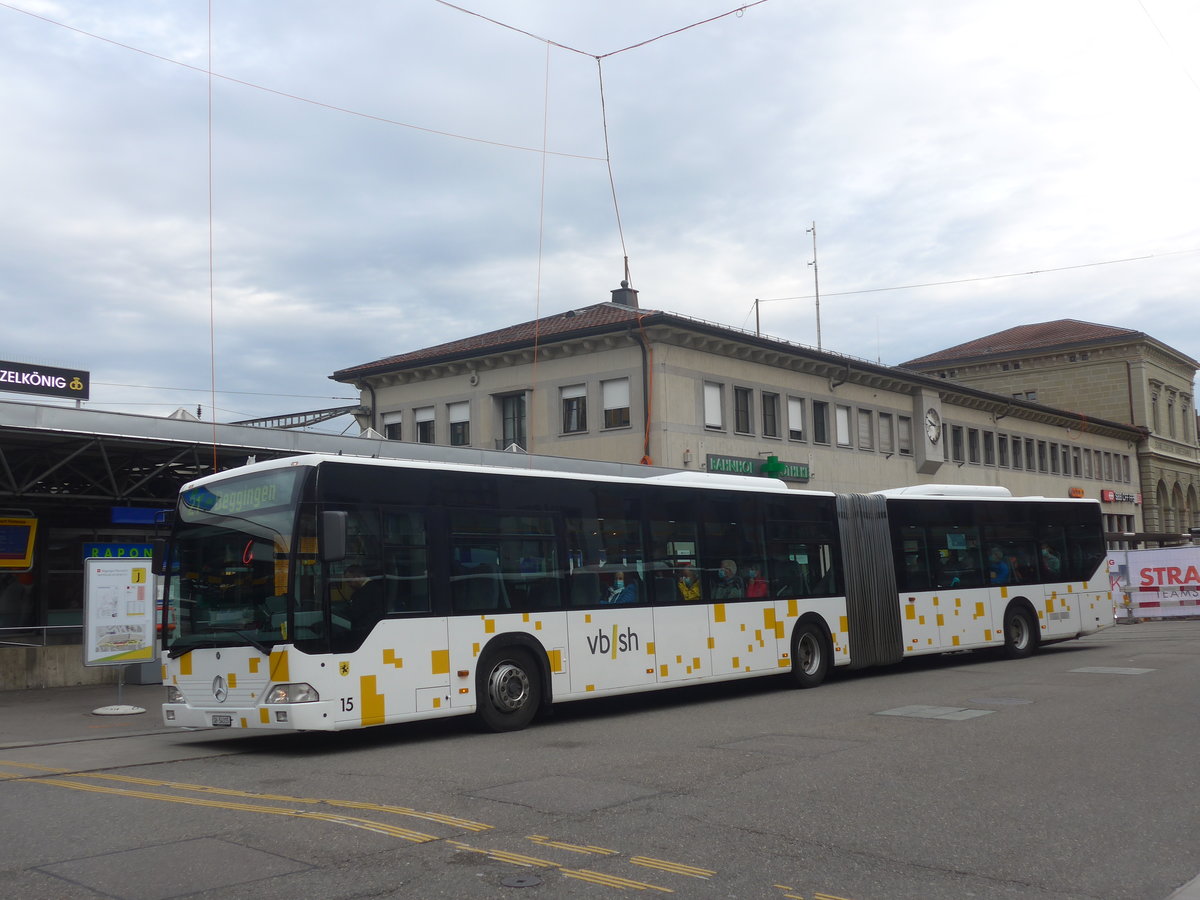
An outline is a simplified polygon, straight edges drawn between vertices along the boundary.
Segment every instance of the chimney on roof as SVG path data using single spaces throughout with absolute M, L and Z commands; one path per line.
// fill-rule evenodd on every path
M 631 308 L 635 309 L 639 308 L 637 297 L 638 291 L 630 287 L 628 281 L 622 279 L 620 288 L 611 291 L 612 298 L 611 302 Z

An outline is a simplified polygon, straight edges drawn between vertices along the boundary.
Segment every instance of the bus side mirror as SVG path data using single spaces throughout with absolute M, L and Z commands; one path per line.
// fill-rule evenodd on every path
M 163 539 L 156 539 L 151 542 L 152 550 L 152 563 L 151 567 L 154 574 L 158 576 L 162 576 L 166 574 L 167 568 L 167 541 Z
M 326 562 L 340 561 L 346 557 L 347 532 L 347 511 L 322 511 L 321 518 L 321 533 L 320 537 L 321 559 Z

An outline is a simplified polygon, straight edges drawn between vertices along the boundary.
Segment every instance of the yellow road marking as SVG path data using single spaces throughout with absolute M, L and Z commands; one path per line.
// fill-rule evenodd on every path
M 715 875 L 716 871 L 689 866 L 684 864 L 640 856 L 635 856 L 628 861 L 633 864 L 662 870 L 691 877 L 704 878 L 709 878 Z
M 588 845 L 577 845 L 564 842 L 554 841 L 544 836 L 534 835 L 527 838 L 531 841 L 543 846 L 566 850 L 572 852 L 605 855 L 616 855 L 619 851 Z
M 390 813 L 439 823 L 474 831 L 488 830 L 494 827 L 484 823 L 436 813 L 427 813 L 404 807 L 324 798 L 307 798 L 284 795 L 265 794 L 225 788 L 105 773 L 74 773 L 67 770 L 0 760 L 0 765 L 19 767 L 56 774 L 69 774 L 74 778 L 97 779 L 156 787 L 163 787 L 192 792 L 279 802 L 327 806 Z M 30 778 L 25 775 L 15 775 L 14 778 Z
M 485 848 L 477 848 L 458 841 L 447 841 L 452 845 L 462 850 L 487 856 L 498 861 L 508 862 L 527 867 L 550 868 L 558 868 L 557 864 L 549 861 L 501 850 Z
M 234 803 L 153 793 L 76 782 L 60 778 L 26 778 L 27 783 L 48 785 L 95 793 L 230 810 L 252 812 L 323 821 L 364 829 L 418 843 L 436 841 L 438 837 L 369 820 L 304 810 L 299 810 L 245 803 Z
M 673 889 L 651 884 L 618 877 L 585 869 L 581 870 L 574 870 L 562 868 L 560 872 L 565 876 L 611 887 L 641 890 L 651 890 L 663 893 L 674 893 Z
M 474 831 L 491 830 L 494 826 L 452 816 L 423 812 L 404 807 L 322 798 L 307 798 L 257 793 L 239 790 L 105 773 L 83 773 L 33 764 L 0 760 L 0 765 L 25 770 L 17 773 L 0 771 L 0 781 L 16 780 L 108 795 L 320 821 L 366 830 L 416 843 L 438 841 L 436 836 L 368 819 L 324 812 L 264 805 L 269 802 L 327 806 L 389 813 L 417 818 Z M 555 869 L 565 876 L 613 888 L 674 893 L 670 888 L 585 869 L 569 869 L 553 862 L 523 854 L 495 849 L 475 848 L 459 841 L 447 840 L 450 845 L 463 850 L 484 855 L 496 861 L 526 867 Z M 716 875 L 715 871 L 650 857 L 636 856 L 627 860 L 632 864 L 690 877 L 709 878 Z M 259 803 L 241 803 L 106 786 L 72 779 L 88 779 L 263 801 Z M 619 851 L 601 847 L 556 841 L 542 835 L 531 835 L 528 840 L 545 847 L 586 854 L 619 855 Z M 813 895 L 813 900 L 847 900 L 834 895 L 819 892 Z M 799 894 L 784 894 L 790 900 L 804 900 Z M 776 884 L 777 889 L 792 891 L 792 887 Z M 48 774 L 32 775 L 29 771 Z

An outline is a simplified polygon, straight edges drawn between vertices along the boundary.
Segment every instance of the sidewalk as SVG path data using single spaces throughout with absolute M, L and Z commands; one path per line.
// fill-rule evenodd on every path
M 96 715 L 93 710 L 118 704 L 118 687 L 115 683 L 72 687 L 9 691 L 0 691 L 0 749 L 116 737 L 179 730 L 166 728 L 162 723 L 161 706 L 166 692 L 162 685 L 123 685 L 120 704 L 145 709 L 144 713 L 125 715 Z

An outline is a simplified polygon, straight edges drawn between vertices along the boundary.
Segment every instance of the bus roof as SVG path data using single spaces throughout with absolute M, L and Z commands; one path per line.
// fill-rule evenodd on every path
M 730 490 L 834 496 L 830 491 L 793 490 L 782 480 L 766 477 L 675 470 L 658 467 L 545 457 L 529 457 L 523 454 L 489 452 L 486 461 L 478 462 L 364 457 L 334 454 L 306 454 L 251 463 L 242 467 L 208 475 L 185 484 L 183 490 L 248 473 L 297 466 L 310 467 L 331 463 L 409 469 L 427 469 L 456 472 L 470 472 L 620 483 L 652 484 Z M 536 464 L 550 462 L 550 467 Z M 568 462 L 560 468 L 558 462 Z

